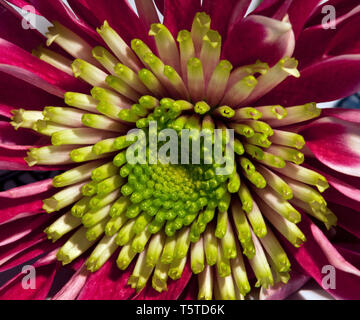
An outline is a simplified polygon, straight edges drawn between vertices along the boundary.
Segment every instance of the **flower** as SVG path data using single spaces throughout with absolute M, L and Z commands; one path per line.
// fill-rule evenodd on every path
M 260 298 L 284 298 L 312 277 L 336 298 L 360 298 L 356 287 L 359 281 L 358 258 L 360 171 L 358 111 L 333 109 L 321 111 L 315 104 L 351 95 L 360 89 L 360 58 L 356 28 L 359 22 L 357 1 L 327 1 L 338 10 L 337 29 L 325 29 L 322 24 L 323 16 L 319 0 L 265 1 L 249 15 L 245 17 L 250 1 L 182 0 L 154 1 L 165 17 L 162 25 L 152 1 L 136 1 L 139 18 L 125 1 L 69 1 L 77 17 L 60 1 L 12 1 L 16 5 L 33 4 L 38 12 L 53 22 L 46 35 L 48 48 L 35 46 L 45 40 L 34 30 L 23 31 L 15 12 L 6 2 L 0 1 L 4 10 L 1 21 L 0 64 L 2 88 L 7 88 L 1 99 L 0 112 L 7 120 L 1 123 L 0 165 L 3 170 L 64 170 L 55 178 L 2 192 L 0 270 L 7 270 L 42 254 L 34 265 L 36 272 L 36 290 L 23 290 L 21 272 L 0 288 L 0 298 L 45 299 L 61 264 L 75 270 L 74 276 L 55 294 L 54 299 L 175 299 L 179 298 L 220 299 L 243 299 L 254 285 L 261 288 Z M 201 143 L 195 151 L 204 153 L 195 164 L 165 164 L 148 160 L 154 155 L 150 145 L 153 134 L 159 141 L 163 128 L 181 132 L 175 140 L 183 139 L 182 129 L 192 129 L 191 145 L 198 143 L 200 128 L 211 132 L 210 146 Z M 218 140 L 221 154 L 229 149 L 235 153 L 235 159 L 226 153 L 222 160 L 232 165 L 232 170 L 217 175 L 223 164 L 213 163 L 215 155 L 205 153 L 216 146 Z M 332 265 L 337 273 L 336 287 L 324 285 L 322 270 L 325 265 Z M 143 149 L 147 162 L 135 165 L 127 157 L 129 149 L 138 157 Z M 224 135 L 213 135 L 215 129 L 234 129 L 235 141 Z M 128 140 L 127 132 L 136 127 L 138 140 Z

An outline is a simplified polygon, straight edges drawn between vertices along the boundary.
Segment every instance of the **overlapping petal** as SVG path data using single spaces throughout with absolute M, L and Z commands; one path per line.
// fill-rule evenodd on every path
M 354 55 L 343 55 L 324 59 L 309 66 L 302 70 L 300 78 L 289 77 L 268 94 L 257 102 L 258 105 L 279 104 L 286 106 L 298 105 L 308 103 L 309 101 L 324 102 L 335 100 L 354 94 L 360 90 L 360 77 L 358 76 L 360 71 L 360 54 Z
M 360 177 L 360 133 L 359 128 L 356 124 L 347 122 L 343 120 L 328 117 L 315 121 L 304 130 L 301 132 L 307 142 L 307 145 L 318 160 L 334 170 L 353 176 Z
M 359 293 L 357 289 L 360 281 L 360 271 L 348 262 L 343 257 L 330 242 L 317 226 L 311 222 L 309 218 L 303 215 L 302 217 L 302 221 L 299 226 L 305 235 L 307 240 L 302 247 L 297 249 L 285 242 L 284 243 L 288 251 L 306 273 L 316 280 L 321 286 L 333 296 L 338 299 L 359 299 Z M 329 288 L 323 284 L 323 277 L 328 273 L 323 271 L 323 266 L 333 266 L 336 271 L 336 288 Z
M 251 15 L 234 25 L 230 31 L 227 39 L 224 45 L 224 58 L 228 59 L 234 66 L 243 65 L 254 63 L 259 59 L 272 65 L 285 56 L 291 56 L 295 47 L 294 35 L 290 23 L 258 15 Z
M 218 31 L 222 36 L 222 40 L 225 41 L 228 35 L 231 31 L 244 17 L 251 2 L 251 0 L 227 0 L 225 1 L 221 0 L 204 0 L 203 2 L 202 9 L 211 16 L 211 28 Z M 221 8 L 221 10 L 218 9 Z

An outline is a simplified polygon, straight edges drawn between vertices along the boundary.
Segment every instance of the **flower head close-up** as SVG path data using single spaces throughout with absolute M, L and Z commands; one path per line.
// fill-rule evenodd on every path
M 25 264 L 34 275 L 25 281 L 22 269 L 1 284 L 0 299 L 108 300 L 183 299 L 213 300 L 284 299 L 300 289 L 310 278 L 336 299 L 360 299 L 360 110 L 318 107 L 323 103 L 341 99 L 360 91 L 360 5 L 358 0 L 264 0 L 256 5 L 250 0 L 135 0 L 133 5 L 126 0 L 44 0 L 0 0 L 0 170 L 44 172 L 49 178 L 0 192 L 0 272 L 5 273 Z M 43 34 L 35 26 L 40 18 L 48 20 L 49 26 Z M 17 8 L 30 12 L 26 20 Z

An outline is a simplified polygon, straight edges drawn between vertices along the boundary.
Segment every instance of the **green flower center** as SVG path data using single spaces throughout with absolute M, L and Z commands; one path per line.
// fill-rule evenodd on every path
M 267 288 L 276 283 L 289 281 L 290 261 L 272 230 L 276 230 L 297 248 L 307 239 L 296 224 L 302 219 L 299 210 L 320 220 L 329 228 L 336 224 L 336 217 L 328 208 L 321 194 L 328 186 L 326 179 L 319 174 L 302 166 L 304 155 L 301 151 L 305 144 L 302 136 L 283 127 L 316 118 L 321 114 L 315 103 L 285 108 L 279 105 L 255 107 L 250 106 L 289 76 L 299 77 L 296 59 L 285 57 L 271 68 L 261 61 L 234 69 L 229 61 L 221 60 L 221 35 L 210 28 L 210 17 L 204 13 L 197 13 L 191 31 L 181 30 L 176 40 L 163 24 L 152 24 L 149 34 L 155 38 L 157 56 L 142 40 L 134 39 L 130 48 L 106 22 L 98 31 L 112 52 L 100 46 L 92 50 L 76 35 L 56 22 L 48 32 L 48 46 L 54 41 L 77 59 L 70 64 L 66 59 L 47 49 L 40 48 L 33 54 L 65 72 L 72 70 L 73 74 L 92 85 L 91 95 L 69 92 L 65 93 L 65 102 L 69 107 L 45 107 L 43 111 L 14 110 L 13 124 L 15 128 L 28 128 L 51 138 L 52 145 L 30 150 L 26 159 L 29 165 L 82 164 L 53 178 L 53 186 L 63 189 L 44 201 L 44 209 L 49 213 L 69 208 L 45 231 L 51 240 L 56 241 L 67 234 L 73 233 L 57 253 L 58 259 L 65 264 L 72 262 L 90 248 L 95 247 L 86 263 L 88 269 L 95 272 L 118 250 L 117 265 L 122 270 L 128 269 L 132 261 L 136 262 L 128 284 L 141 291 L 152 276 L 152 287 L 159 292 L 166 290 L 168 277 L 175 280 L 180 278 L 189 259 L 192 271 L 199 279 L 199 299 L 242 299 L 251 290 L 244 261 L 246 256 L 257 280 L 255 286 Z M 154 137 L 157 143 L 155 149 L 151 147 Z M 130 161 L 130 152 L 135 159 L 144 161 Z M 176 134 L 173 138 L 167 129 Z M 74 54 L 74 42 L 78 45 Z

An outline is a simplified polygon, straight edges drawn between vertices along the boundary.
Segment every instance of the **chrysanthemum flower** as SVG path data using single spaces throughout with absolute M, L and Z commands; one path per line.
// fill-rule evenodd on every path
M 125 0 L 69 0 L 76 16 L 59 0 L 11 0 L 18 7 L 30 4 L 53 23 L 44 39 L 36 30 L 24 30 L 16 12 L 2 0 L 0 54 L 1 88 L 0 111 L 5 120 L 1 122 L 0 167 L 7 170 L 64 170 L 54 178 L 0 193 L 0 270 L 4 271 L 36 257 L 36 289 L 23 289 L 21 272 L 0 288 L 0 297 L 4 299 L 45 299 L 57 272 L 65 267 L 76 271 L 66 284 L 54 295 L 54 299 L 244 299 L 253 287 L 261 287 L 260 298 L 284 298 L 312 277 L 336 298 L 359 298 L 360 272 L 355 266 L 359 264 L 360 156 L 359 112 L 348 110 L 319 110 L 315 104 L 348 96 L 360 89 L 359 1 L 331 0 L 326 3 L 337 8 L 336 29 L 324 28 L 321 0 L 264 0 L 256 10 L 245 16 L 251 0 L 171 0 L 159 1 L 135 0 L 138 16 Z M 180 142 L 185 128 L 192 131 L 190 146 L 196 146 L 202 128 L 211 134 L 210 147 L 203 142 L 197 146 L 198 162 L 160 163 L 150 150 L 151 138 L 165 141 L 161 129 L 174 129 Z M 137 127 L 144 136 L 145 163 L 130 163 L 127 152 L 141 140 L 127 140 L 127 133 Z M 222 159 L 233 169 L 218 174 L 226 164 L 219 164 L 211 152 L 216 140 L 215 129 L 233 129 L 236 135 L 232 142 L 226 134 L 220 135 L 220 154 L 229 149 L 236 155 L 226 154 Z M 323 266 L 332 265 L 336 271 L 336 288 L 323 284 Z M 165 16 L 161 24 L 156 8 Z M 183 160 L 183 152 L 175 157 Z

